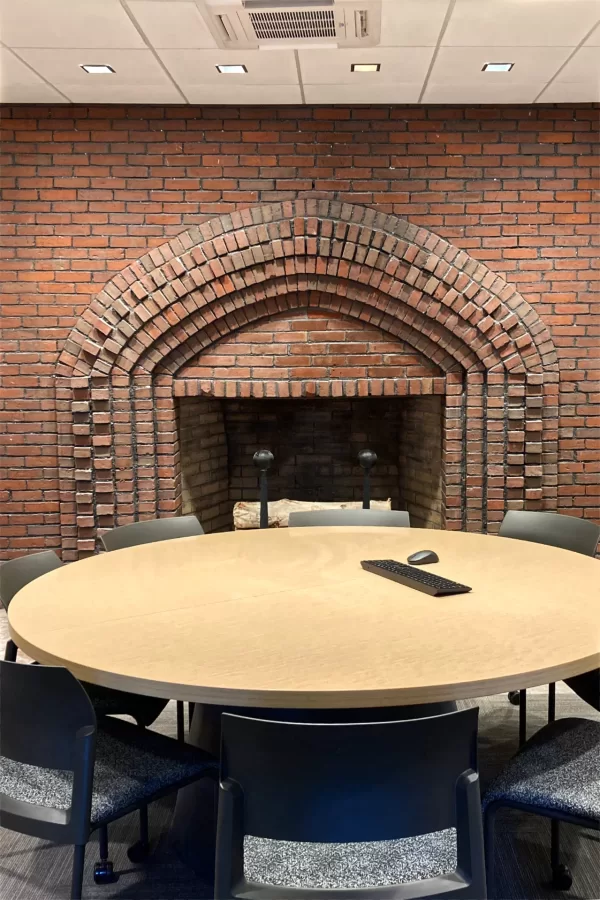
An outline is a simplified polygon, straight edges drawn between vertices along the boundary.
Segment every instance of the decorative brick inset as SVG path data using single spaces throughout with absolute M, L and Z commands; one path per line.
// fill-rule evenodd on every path
M 308 310 L 359 323 L 407 344 L 439 372 L 437 376 L 418 376 L 419 393 L 434 393 L 437 379 L 443 380 L 446 401 L 443 452 L 445 471 L 445 513 L 447 527 L 494 530 L 507 507 L 552 508 L 556 499 L 558 366 L 550 334 L 530 304 L 508 283 L 462 251 L 427 230 L 369 208 L 326 200 L 299 200 L 233 212 L 190 229 L 126 267 L 96 297 L 73 329 L 58 363 L 58 395 L 68 402 L 90 401 L 89 413 L 65 408 L 62 433 L 61 526 L 65 559 L 90 552 L 97 530 L 140 517 L 174 514 L 181 509 L 180 462 L 174 395 L 215 392 L 236 398 L 251 378 L 244 374 L 178 380 L 195 359 L 241 332 L 258 334 L 266 322 Z M 326 376 L 299 378 L 301 393 L 312 383 L 317 396 L 355 396 L 394 392 L 400 384 L 411 394 L 411 375 L 334 375 L 329 367 Z M 102 473 L 93 489 L 112 496 L 112 503 L 88 503 L 80 471 Z M 263 379 L 267 391 L 293 391 L 296 378 Z M 110 410 L 109 421 L 96 416 Z

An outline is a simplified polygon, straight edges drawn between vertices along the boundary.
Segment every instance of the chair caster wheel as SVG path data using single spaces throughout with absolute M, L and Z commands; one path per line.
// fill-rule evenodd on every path
M 130 861 L 134 863 L 142 863 L 147 857 L 150 851 L 150 847 L 149 843 L 140 840 L 129 847 L 127 851 L 127 855 Z
M 118 879 L 118 875 L 115 874 L 113 870 L 113 863 L 109 860 L 103 860 L 95 864 L 94 871 L 94 880 L 96 884 L 102 885 L 115 883 Z
M 520 695 L 518 691 L 512 691 L 508 693 L 508 699 L 510 703 L 514 706 L 520 706 Z
M 572 886 L 572 881 L 573 881 L 571 873 L 568 867 L 564 864 L 560 864 L 554 868 L 552 874 L 552 886 L 558 890 L 569 890 Z

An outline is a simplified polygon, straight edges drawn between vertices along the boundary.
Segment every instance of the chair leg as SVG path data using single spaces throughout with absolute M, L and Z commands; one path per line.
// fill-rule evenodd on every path
M 148 808 L 145 803 L 139 810 L 140 820 L 140 837 L 138 841 L 128 848 L 127 855 L 131 862 L 140 863 L 144 861 L 148 855 L 150 847 L 149 842 L 148 819 Z
M 110 884 L 118 881 L 118 875 L 114 874 L 112 861 L 108 859 L 108 829 L 107 824 L 99 827 L 99 848 L 100 860 L 95 864 L 94 873 L 94 880 L 96 884 Z
M 177 701 L 176 706 L 177 728 L 177 740 L 182 743 L 185 742 L 185 735 L 184 712 L 184 703 L 181 701 Z
M 81 900 L 82 896 L 85 853 L 85 845 L 74 845 L 73 858 L 72 873 L 71 900 Z
M 6 643 L 4 658 L 5 661 L 16 662 L 18 649 L 16 644 L 10 639 Z
M 191 728 L 193 717 L 195 707 L 195 703 L 189 703 L 188 706 L 188 730 L 191 730 Z
M 548 722 L 550 723 L 555 721 L 556 715 L 556 683 L 550 683 L 548 689 Z
M 527 693 L 525 689 L 519 691 L 519 746 L 522 746 L 526 742 L 527 736 Z
M 490 900 L 495 897 L 495 809 L 489 807 L 484 814 L 484 839 L 485 861 L 487 888 L 487 895 Z
M 560 862 L 560 821 L 555 819 L 551 819 L 551 856 L 552 886 L 558 890 L 569 890 L 572 885 L 572 876 L 568 867 Z

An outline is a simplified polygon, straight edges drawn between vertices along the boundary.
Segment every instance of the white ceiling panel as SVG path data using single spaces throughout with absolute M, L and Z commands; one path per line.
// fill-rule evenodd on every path
M 4 48 L 0 48 L 0 84 L 4 86 L 15 84 L 27 85 L 44 84 L 43 80 L 38 75 L 13 53 L 9 50 Z
M 380 87 L 396 83 L 415 84 L 422 85 L 433 55 L 433 47 L 376 48 L 371 49 L 343 50 L 302 50 L 298 52 L 302 82 L 306 85 L 313 84 L 346 84 L 354 86 L 363 85 L 376 92 Z M 381 63 L 381 71 L 377 73 L 356 73 L 351 71 L 351 63 Z
M 521 84 L 515 83 L 507 85 L 487 85 L 466 82 L 462 84 L 430 84 L 424 94 L 423 103 L 475 103 L 479 104 L 526 103 L 532 103 L 544 86 L 544 82 Z
M 600 15 L 598 0 L 457 0 L 442 42 L 446 46 L 575 46 L 584 39 L 587 33 L 597 22 Z
M 415 103 L 419 100 L 421 85 L 397 83 L 393 84 L 373 85 L 363 83 L 355 84 L 310 84 L 305 86 L 304 90 L 306 102 L 310 104 L 392 104 Z
M 563 83 L 563 82 L 555 81 L 546 88 L 538 99 L 539 103 L 563 103 L 600 102 L 600 85 L 597 81 Z
M 497 86 L 501 91 L 508 85 L 518 83 L 522 84 L 530 81 L 543 82 L 550 80 L 572 51 L 569 47 L 552 48 L 544 47 L 441 47 L 436 58 L 430 77 L 430 83 L 442 84 L 446 83 L 461 84 L 472 82 L 483 87 L 487 90 Z M 499 73 L 482 71 L 484 65 L 490 62 L 503 63 L 514 62 L 513 68 L 508 72 Z
M 381 46 L 403 47 L 410 46 L 435 46 L 439 36 L 449 4 L 450 0 L 383 0 L 381 14 Z
M 68 50 L 44 49 L 23 49 L 16 52 L 41 75 L 54 84 L 80 84 L 84 90 L 89 90 L 95 96 L 100 87 L 112 90 L 119 85 L 153 85 L 170 84 L 170 80 L 150 50 L 117 50 L 106 48 L 102 49 Z M 89 75 L 80 68 L 81 64 L 108 64 L 115 70 L 115 74 L 103 75 Z
M 128 6 L 147 38 L 155 48 L 216 48 L 217 44 L 194 2 L 177 2 L 149 0 L 129 0 Z
M 65 97 L 55 89 L 41 80 L 38 84 L 10 84 L 0 83 L 0 103 L 22 104 L 33 103 L 65 103 Z
M 89 86 L 81 83 L 67 84 L 60 83 L 57 85 L 63 94 L 68 97 L 70 101 L 78 103 L 92 103 L 175 104 L 185 103 L 184 99 L 176 88 L 168 81 L 163 84 L 133 84 L 129 83 L 113 84 L 100 83 Z
M 160 57 L 178 84 L 212 84 L 224 87 L 228 91 L 237 84 L 241 86 L 266 84 L 277 85 L 289 85 L 298 83 L 297 67 L 293 50 L 247 50 L 243 51 L 207 50 L 189 50 L 158 50 Z M 216 65 L 244 64 L 248 70 L 246 74 L 230 74 L 224 75 L 218 72 Z
M 559 73 L 555 79 L 559 82 L 575 83 L 600 82 L 600 52 L 598 48 L 585 46 L 577 50 L 573 56 Z
M 190 103 L 206 105 L 222 104 L 243 105 L 271 105 L 302 104 L 302 97 L 299 85 L 242 85 L 228 82 L 219 85 L 205 84 L 182 85 L 182 89 Z
M 73 48 L 86 47 L 139 48 L 144 47 L 144 42 L 118 0 L 3 0 L 0 4 L 0 33 L 4 44 L 13 47 Z

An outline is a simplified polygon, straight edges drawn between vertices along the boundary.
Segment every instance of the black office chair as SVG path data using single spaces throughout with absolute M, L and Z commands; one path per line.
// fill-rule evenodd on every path
M 371 526 L 410 527 L 410 519 L 408 511 L 365 509 L 331 509 L 294 512 L 289 514 L 288 527 L 345 526 Z
M 166 540 L 203 535 L 204 531 L 197 518 L 193 515 L 163 518 L 141 521 L 118 527 L 104 533 L 100 539 L 106 551 L 112 551 Z
M 504 770 L 491 784 L 484 798 L 486 846 L 486 862 L 489 896 L 495 896 L 494 873 L 495 849 L 494 837 L 496 812 L 504 806 L 551 818 L 551 865 L 553 886 L 560 890 L 568 890 L 572 884 L 572 876 L 568 866 L 560 863 L 559 822 L 562 821 L 600 831 L 600 722 L 578 718 L 564 718 L 544 726 L 519 750 Z
M 205 532 L 194 514 L 189 516 L 161 518 L 136 522 L 115 528 L 102 535 L 101 540 L 105 551 L 113 551 L 145 544 L 186 537 L 201 536 Z M 181 700 L 176 702 L 177 725 L 177 736 L 180 741 L 185 741 L 184 704 Z M 189 718 L 191 722 L 192 704 L 189 708 Z
M 506 513 L 499 531 L 500 536 L 539 543 L 564 549 L 594 557 L 600 536 L 600 527 L 589 521 L 581 518 L 547 512 L 510 510 Z M 564 681 L 583 699 L 599 711 L 600 707 L 600 669 Z M 519 741 L 522 745 L 526 739 L 526 689 L 509 693 L 509 700 L 520 707 L 519 724 Z M 548 720 L 553 721 L 555 717 L 555 683 L 549 686 Z
M 279 900 L 286 895 L 311 900 L 346 897 L 363 900 L 447 897 L 482 898 L 486 897 L 482 823 L 476 755 L 478 709 L 470 709 L 429 718 L 362 724 L 300 724 L 249 718 L 226 714 L 222 718 L 222 742 L 216 854 L 215 900 L 250 896 L 254 900 Z M 274 877 L 273 866 L 262 870 L 250 851 L 262 838 L 277 842 L 274 853 L 281 859 L 285 842 L 340 843 L 400 840 L 393 887 L 351 886 L 347 888 L 297 887 L 293 861 L 287 874 Z
M 103 687 L 98 685 L 82 683 L 93 705 L 97 716 L 112 715 L 130 715 L 139 725 L 148 726 L 154 722 L 164 709 L 168 701 Z M 34 580 L 62 566 L 61 562 L 53 551 L 42 551 L 13 559 L 0 565 L 0 602 L 7 612 L 10 604 L 17 592 Z M 16 661 L 18 648 L 10 638 L 6 645 L 4 659 L 8 661 Z
M 108 855 L 108 824 L 135 810 L 140 809 L 142 841 L 148 843 L 147 804 L 156 799 L 217 771 L 216 761 L 202 751 L 122 720 L 108 718 L 98 725 L 92 705 L 81 684 L 65 668 L 21 665 L 0 660 L 0 826 L 17 832 L 60 843 L 72 843 L 74 847 L 71 900 L 81 899 L 85 848 L 92 830 L 100 829 L 100 860 L 95 869 L 95 879 L 99 884 L 116 881 Z

